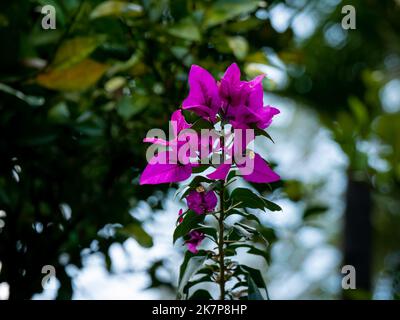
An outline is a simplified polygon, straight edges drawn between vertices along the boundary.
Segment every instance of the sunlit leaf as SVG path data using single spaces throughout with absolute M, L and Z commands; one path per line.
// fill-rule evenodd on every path
M 107 69 L 108 66 L 90 59 L 86 59 L 66 69 L 62 68 L 49 69 L 49 70 L 42 73 L 37 76 L 37 82 L 42 86 L 51 89 L 65 91 L 80 91 L 85 90 L 95 84 L 101 77 Z
M 143 10 L 142 6 L 133 3 L 122 1 L 105 1 L 100 4 L 91 12 L 90 17 L 92 19 L 96 19 L 101 17 L 110 16 L 119 16 L 134 17 L 142 15 Z
M 66 40 L 61 45 L 58 49 L 54 58 L 51 64 L 51 68 L 68 68 L 88 57 L 105 39 L 104 37 L 100 36 L 94 36 L 92 37 L 78 37 Z
M 117 109 L 118 114 L 125 119 L 128 119 L 142 111 L 148 104 L 148 98 L 143 96 L 137 95 L 133 95 L 135 96 L 123 96 L 118 102 L 116 107 Z
M 246 57 L 248 50 L 248 43 L 246 39 L 244 37 L 240 36 L 237 36 L 233 37 L 228 37 L 227 41 L 230 48 L 237 59 L 242 60 Z
M 201 39 L 201 35 L 200 31 L 198 27 L 194 22 L 193 18 L 187 18 L 175 24 L 168 28 L 168 33 L 176 37 L 192 41 L 200 41 Z
M 245 14 L 249 12 L 254 11 L 258 6 L 259 1 L 255 0 L 249 0 L 245 1 L 237 0 L 218 0 L 212 4 L 210 8 L 207 10 L 205 20 L 205 26 L 209 27 L 217 25 L 227 21 L 241 14 Z

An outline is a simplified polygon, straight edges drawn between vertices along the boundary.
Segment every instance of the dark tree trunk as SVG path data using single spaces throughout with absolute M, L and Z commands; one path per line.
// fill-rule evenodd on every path
M 365 182 L 356 181 L 350 174 L 349 176 L 346 197 L 346 206 L 344 220 L 344 265 L 351 265 L 355 267 L 356 275 L 356 283 L 357 295 L 352 289 L 343 290 L 343 299 L 362 298 L 366 298 L 365 293 L 371 292 L 371 251 L 372 239 L 371 216 L 372 203 L 370 186 Z

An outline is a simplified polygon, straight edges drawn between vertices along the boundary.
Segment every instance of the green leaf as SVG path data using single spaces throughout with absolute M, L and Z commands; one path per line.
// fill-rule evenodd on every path
M 264 210 L 265 206 L 263 199 L 259 196 L 254 193 L 250 190 L 246 188 L 237 188 L 232 192 L 231 197 L 235 205 L 236 204 L 240 202 L 242 203 L 237 207 L 247 208 L 258 209 Z
M 259 1 L 255 0 L 248 0 L 244 1 L 240 0 L 220 0 L 213 3 L 211 7 L 207 10 L 204 23 L 206 27 L 211 27 L 220 24 L 229 20 L 241 14 L 245 14 L 255 10 L 258 6 Z
M 0 84 L 0 91 L 2 91 L 8 94 L 12 95 L 21 100 L 24 101 L 31 106 L 34 107 L 40 106 L 44 104 L 45 100 L 43 97 L 40 97 L 27 95 L 22 92 L 15 89 L 5 84 L 1 83 Z
M 257 286 L 254 281 L 250 275 L 251 274 L 247 274 L 247 278 L 248 290 L 248 300 L 264 300 Z
M 117 76 L 110 79 L 105 83 L 104 87 L 107 92 L 111 93 L 116 91 L 117 90 L 122 88 L 126 83 L 126 78 L 125 78 L 121 76 Z
M 362 101 L 355 96 L 351 96 L 348 98 L 348 102 L 351 110 L 356 119 L 357 123 L 361 125 L 365 125 L 368 121 L 368 110 L 367 108 Z
M 133 116 L 139 113 L 140 112 L 148 105 L 149 99 L 146 97 L 138 95 L 134 95 L 136 96 L 123 96 L 118 102 L 116 108 L 119 115 L 126 120 L 130 119 Z
M 68 68 L 81 61 L 87 58 L 101 43 L 105 41 L 105 37 L 101 36 L 97 36 L 93 37 L 77 37 L 64 41 L 58 49 L 52 62 L 51 67 L 54 68 Z
M 123 227 L 125 228 L 118 229 L 118 232 L 125 235 L 132 237 L 142 246 L 148 248 L 152 246 L 153 244 L 152 237 L 138 224 L 133 223 Z
M 303 218 L 308 218 L 313 217 L 325 212 L 329 209 L 327 206 L 310 206 L 305 210 L 303 214 Z
M 230 211 L 229 211 L 228 215 L 235 215 L 233 214 L 239 215 L 243 217 L 248 220 L 252 220 L 257 222 L 260 225 L 262 225 L 261 222 L 258 217 L 253 214 L 245 212 L 243 212 L 239 210 L 234 209 Z
M 257 237 L 261 240 L 266 244 L 268 244 L 268 242 L 258 230 L 249 226 L 248 225 L 236 222 L 233 227 L 246 239 L 254 239 L 252 238 Z
M 179 297 L 183 294 L 183 290 L 187 283 L 193 275 L 195 275 L 203 266 L 203 265 L 207 258 L 207 256 L 200 256 L 196 255 L 196 256 L 189 257 L 189 259 L 187 263 L 183 269 L 182 270 L 183 264 L 181 268 L 181 273 L 180 280 L 178 288 L 178 297 Z
M 242 270 L 246 273 L 250 275 L 255 284 L 258 288 L 264 288 L 266 292 L 267 299 L 269 300 L 269 296 L 267 288 L 263 278 L 260 271 L 251 267 L 242 264 L 241 266 L 240 264 L 240 269 Z
M 143 13 L 143 9 L 140 5 L 128 2 L 120 1 L 105 1 L 100 4 L 92 11 L 90 15 L 90 19 L 96 19 L 101 17 L 110 16 L 115 16 L 134 17 L 139 16 Z
M 193 112 L 189 110 L 183 109 L 181 109 L 182 114 L 187 122 L 189 123 L 193 123 L 193 124 L 197 121 L 201 119 L 198 115 Z
M 249 231 L 245 228 L 244 228 L 240 225 L 235 224 L 233 227 L 236 232 L 243 238 L 247 240 L 251 240 L 253 236 L 253 233 Z
M 207 282 L 212 282 L 210 275 L 206 275 L 192 281 L 188 281 L 184 288 L 183 289 L 183 294 L 187 294 L 190 288 L 200 283 Z M 200 274 L 201 272 L 201 270 L 199 270 L 198 269 L 197 274 Z
M 198 175 L 199 176 L 194 177 L 190 183 L 189 182 L 189 186 L 192 188 L 195 188 L 201 185 L 201 183 L 211 183 L 214 181 L 212 180 L 211 180 L 206 177 Z
M 268 264 L 270 261 L 270 256 L 267 250 L 262 250 L 258 248 L 253 245 L 246 243 L 232 243 L 234 244 L 230 244 L 227 248 L 237 251 L 235 250 L 239 248 L 243 248 L 250 249 L 246 251 L 247 253 L 256 255 L 260 256 L 265 259 Z
M 191 41 L 200 41 L 201 39 L 201 35 L 200 31 L 198 27 L 194 22 L 194 18 L 189 17 L 185 19 L 184 19 L 173 25 L 168 28 L 168 33 L 176 37 Z
M 173 243 L 175 243 L 178 238 L 185 236 L 189 233 L 189 231 L 199 226 L 200 223 L 204 220 L 205 216 L 206 215 L 199 215 L 192 211 L 188 211 L 183 220 L 175 229 L 173 236 Z
M 194 177 L 187 187 L 185 188 L 187 188 L 182 194 L 180 198 L 181 199 L 185 198 L 189 193 L 192 190 L 196 188 L 202 184 L 200 183 L 207 183 L 212 184 L 213 182 L 213 181 L 203 176 L 197 175 L 199 176 Z M 212 188 L 212 185 L 209 187 Z
M 196 120 L 192 126 L 191 125 L 191 129 L 192 129 L 196 131 L 201 132 L 201 129 L 210 129 L 214 128 L 213 124 L 210 122 L 204 119 L 200 118 L 201 119 Z
M 242 60 L 245 58 L 248 52 L 248 43 L 246 39 L 244 37 L 240 36 L 236 36 L 232 37 L 228 37 L 227 39 L 228 45 L 237 59 Z
M 201 289 L 200 289 L 193 293 L 193 295 L 188 299 L 191 300 L 213 300 L 212 296 L 210 294 L 207 290 Z
M 217 241 L 217 230 L 216 232 L 215 228 L 206 226 L 202 226 L 194 229 L 193 230 L 199 231 L 211 237 L 216 241 Z
M 262 227 L 260 231 L 260 232 L 267 241 L 269 244 L 273 243 L 277 240 L 277 236 L 275 230 L 270 227 Z
M 51 108 L 48 113 L 49 117 L 56 122 L 62 122 L 68 120 L 70 116 L 70 113 L 67 105 L 65 101 L 61 101 Z
M 227 178 L 227 182 L 229 182 L 236 177 L 236 172 L 233 170 L 231 170 L 228 174 Z
M 280 206 L 254 193 L 250 190 L 246 188 L 237 188 L 232 192 L 231 197 L 234 205 L 241 203 L 237 207 L 245 208 L 258 209 L 264 210 L 266 208 L 272 211 L 278 211 L 282 210 Z
M 263 136 L 267 138 L 274 143 L 275 143 L 271 136 L 264 130 L 259 128 L 255 125 L 251 125 L 251 127 L 254 131 L 254 135 L 257 136 Z
M 192 172 L 195 173 L 200 173 L 204 171 L 209 168 L 209 165 L 204 165 L 206 164 L 201 165 L 201 163 L 199 166 L 195 167 L 192 168 Z
M 275 203 L 268 200 L 264 198 L 262 198 L 265 204 L 265 207 L 271 211 L 282 211 L 282 208 L 278 205 Z
M 101 77 L 109 66 L 90 59 L 86 59 L 68 68 L 51 68 L 38 75 L 36 79 L 38 84 L 49 89 L 65 91 L 82 91 L 87 89 L 96 83 Z

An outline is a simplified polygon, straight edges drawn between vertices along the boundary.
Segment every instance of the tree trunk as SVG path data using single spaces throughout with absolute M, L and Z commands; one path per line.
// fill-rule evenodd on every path
M 356 273 L 356 287 L 357 291 L 351 289 L 343 290 L 343 299 L 368 298 L 371 290 L 371 251 L 372 239 L 371 216 L 372 203 L 370 186 L 365 182 L 357 181 L 349 174 L 346 196 L 346 206 L 344 220 L 344 265 L 350 265 L 354 266 Z

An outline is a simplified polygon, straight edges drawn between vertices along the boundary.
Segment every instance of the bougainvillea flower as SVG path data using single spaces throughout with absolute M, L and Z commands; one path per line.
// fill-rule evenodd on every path
M 189 251 L 195 254 L 198 253 L 198 247 L 204 239 L 205 237 L 204 233 L 203 233 L 199 231 L 193 230 L 189 232 L 189 238 L 186 242 L 187 246 Z
M 177 157 L 179 150 L 186 142 L 178 139 L 181 132 L 191 126 L 186 122 L 180 110 L 176 110 L 173 114 L 171 118 L 174 134 L 174 139 L 168 141 L 157 138 L 145 138 L 144 141 L 169 147 L 169 150 L 160 152 L 151 159 L 140 177 L 140 184 L 155 184 L 177 182 L 183 181 L 189 178 L 192 172 L 192 167 L 196 166 L 196 164 L 190 163 L 183 164 L 178 161 Z
M 250 182 L 259 183 L 270 183 L 275 182 L 280 180 L 280 176 L 273 171 L 268 165 L 264 159 L 258 154 L 251 151 L 246 157 L 254 159 L 254 168 L 252 173 L 246 175 L 243 165 L 238 165 L 239 170 L 242 174 L 244 179 Z
M 253 169 L 252 173 L 247 173 L 245 168 L 245 164 L 237 164 L 239 171 L 245 180 L 256 183 L 270 183 L 275 182 L 280 180 L 280 176 L 273 171 L 268 165 L 264 159 L 258 154 L 251 151 L 248 156 L 247 154 L 245 162 L 254 161 Z M 222 164 L 217 167 L 215 171 L 214 171 L 206 176 L 210 179 L 217 180 L 225 180 L 231 168 L 232 164 Z
M 273 116 L 279 113 L 279 110 L 270 106 L 263 106 L 263 95 L 262 80 L 265 75 L 261 75 L 248 82 L 240 80 L 240 70 L 235 63 L 228 67 L 223 77 L 220 82 L 219 91 L 222 103 L 221 107 L 224 113 L 225 118 L 231 123 L 234 128 L 240 128 L 242 129 L 249 128 L 253 125 L 261 129 L 265 129 L 271 124 Z
M 219 94 L 221 98 L 222 102 L 222 108 L 227 116 L 235 111 L 230 109 L 243 106 L 251 90 L 250 86 L 246 85 L 246 82 L 242 82 L 240 79 L 240 72 L 239 68 L 235 62 L 228 67 L 219 84 Z M 261 82 L 262 78 L 260 77 L 259 81 Z M 252 82 L 254 87 L 255 83 Z
M 203 214 L 208 212 L 212 212 L 215 208 L 217 204 L 217 197 L 214 191 L 210 190 L 206 192 L 203 187 L 200 187 L 195 190 L 190 191 L 186 199 L 189 209 L 193 211 L 198 214 Z
M 176 182 L 184 181 L 190 177 L 192 172 L 192 164 L 188 164 L 184 165 L 174 161 L 169 162 L 169 159 L 171 159 L 172 151 L 167 151 L 165 152 L 161 152 L 152 158 L 140 177 L 140 184 L 156 184 Z M 164 159 L 162 160 L 156 160 L 158 159 Z M 167 158 L 167 161 L 163 160 Z
M 182 105 L 183 109 L 191 110 L 206 120 L 214 122 L 216 121 L 216 116 L 221 106 L 221 101 L 218 92 L 218 86 L 212 75 L 206 70 L 196 65 L 192 65 L 189 74 L 189 83 L 190 89 L 188 97 L 183 101 Z
M 232 159 L 238 159 L 238 153 L 244 154 L 241 158 L 242 158 L 240 163 L 236 163 L 236 165 L 244 179 L 250 182 L 259 183 L 268 183 L 275 182 L 280 180 L 280 176 L 273 171 L 268 165 L 264 159 L 258 154 L 251 150 L 246 149 L 247 145 L 249 142 L 242 139 L 242 141 L 236 142 L 233 146 L 228 149 L 224 151 L 233 154 L 237 153 Z M 233 164 L 233 161 L 229 161 L 221 164 L 214 171 L 206 176 L 210 179 L 217 180 L 225 180 Z M 251 163 L 252 170 L 248 173 L 249 169 L 245 165 Z
M 151 138 L 147 137 L 142 141 L 147 142 L 154 143 L 159 145 L 168 146 L 176 144 L 178 140 L 179 134 L 180 133 L 186 129 L 190 128 L 192 126 L 188 123 L 187 123 L 183 115 L 181 110 L 176 110 L 171 116 L 172 134 L 173 132 L 174 137 L 171 141 L 167 141 L 163 139 L 159 138 Z

